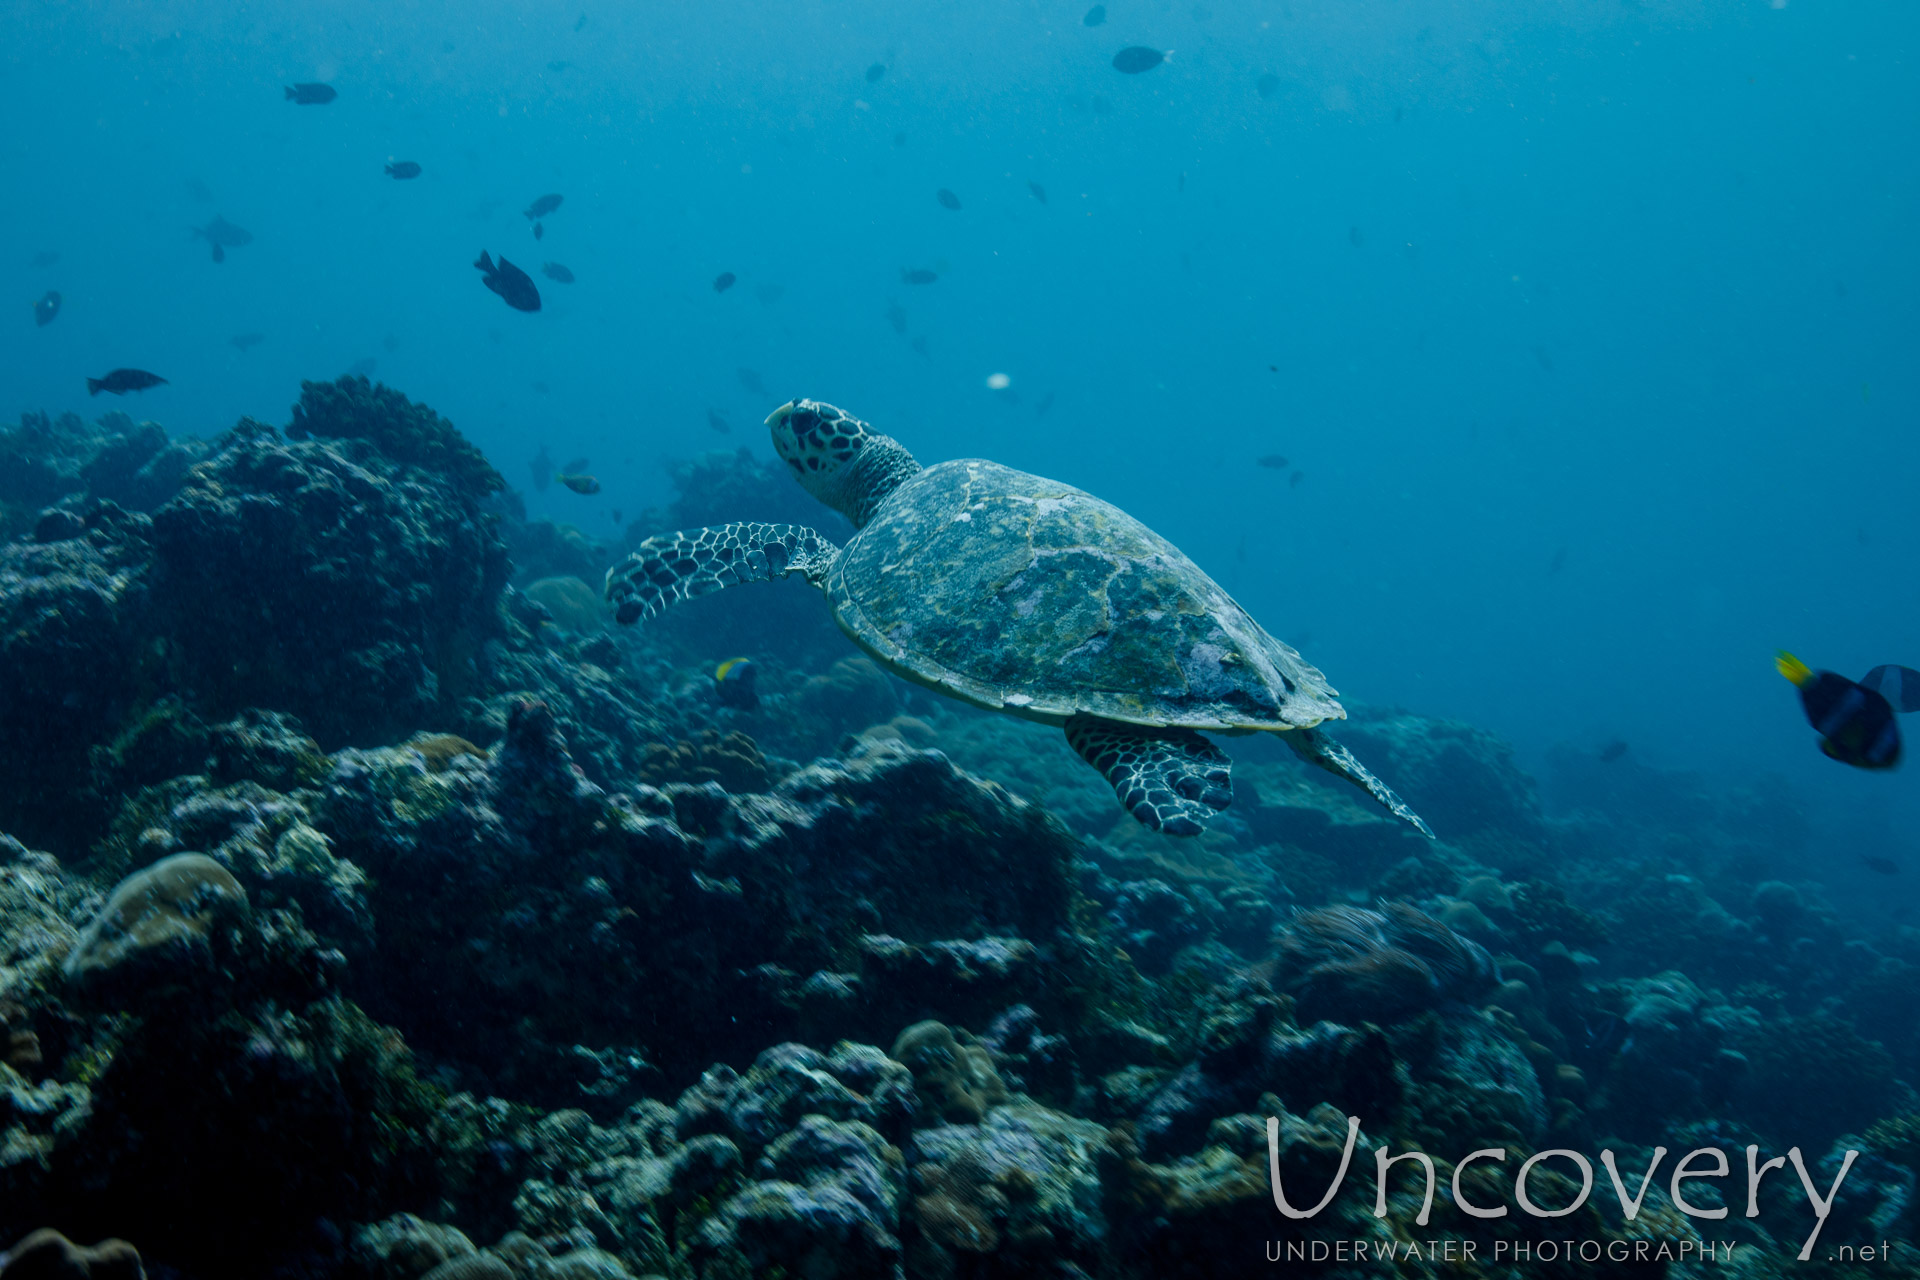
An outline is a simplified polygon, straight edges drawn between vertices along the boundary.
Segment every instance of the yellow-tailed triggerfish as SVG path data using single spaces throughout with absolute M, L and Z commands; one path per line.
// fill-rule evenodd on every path
M 1892 664 L 1874 667 L 1859 683 L 1831 671 L 1814 671 L 1792 654 L 1781 650 L 1776 657 L 1776 670 L 1798 688 L 1806 718 L 1821 736 L 1820 749 L 1829 758 L 1859 768 L 1878 771 L 1893 768 L 1899 761 L 1902 746 L 1894 714 L 1920 710 L 1920 671 Z

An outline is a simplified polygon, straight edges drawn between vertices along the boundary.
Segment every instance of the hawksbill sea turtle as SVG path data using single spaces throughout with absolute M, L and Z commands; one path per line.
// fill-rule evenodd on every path
M 1389 812 L 1431 837 L 1428 827 L 1399 797 L 1317 726 L 1346 714 L 1320 672 L 1262 628 L 1218 585 L 1175 547 L 1120 509 L 1071 486 L 974 458 L 921 467 L 903 445 L 831 405 L 804 399 L 784 404 L 766 419 L 776 451 L 808 493 L 850 518 L 859 532 L 842 548 L 812 529 L 790 524 L 737 523 L 653 536 L 606 575 L 606 597 L 623 625 L 660 614 L 673 603 L 744 583 L 798 574 L 827 595 L 837 625 L 879 664 L 905 679 L 979 707 L 1063 727 L 1072 748 L 1107 780 L 1126 809 L 1146 827 L 1189 837 L 1231 803 L 1231 761 L 1201 733 L 1277 732 L 1302 758 L 1356 784 Z

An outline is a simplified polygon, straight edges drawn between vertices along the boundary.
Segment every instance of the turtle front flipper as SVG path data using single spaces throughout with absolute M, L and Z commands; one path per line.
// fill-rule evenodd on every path
M 1392 815 L 1406 822 L 1431 840 L 1435 835 L 1424 821 L 1393 791 L 1359 762 L 1352 752 L 1318 729 L 1308 728 L 1287 731 L 1279 735 L 1301 758 L 1359 786 Z
M 1216 813 L 1231 804 L 1231 763 L 1227 755 L 1199 734 L 1187 729 L 1135 725 L 1082 714 L 1072 717 L 1064 727 L 1070 747 L 1107 779 L 1124 807 L 1147 828 L 1175 836 L 1197 836 Z
M 661 614 L 673 603 L 709 594 L 745 582 L 770 581 L 798 572 L 817 586 L 840 549 L 816 531 L 797 525 L 743 522 L 660 535 L 647 539 L 623 562 L 607 571 L 604 597 L 614 606 L 616 619 L 624 625 Z

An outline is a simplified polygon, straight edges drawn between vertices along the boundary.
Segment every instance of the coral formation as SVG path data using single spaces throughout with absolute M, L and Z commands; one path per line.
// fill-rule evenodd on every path
M 1494 1147 L 1462 1180 L 1478 1204 L 1512 1204 L 1512 1167 L 1543 1150 L 1615 1148 L 1637 1170 L 1661 1147 L 1802 1155 L 1823 1190 L 1859 1149 L 1822 1236 L 1837 1248 L 1911 1239 L 1920 1144 L 1920 932 L 1867 933 L 1808 876 L 1805 825 L 1781 792 L 1558 753 L 1538 790 L 1500 740 L 1472 726 L 1359 708 L 1343 733 L 1435 823 L 1438 843 L 1411 836 L 1258 734 L 1237 748 L 1236 808 L 1186 845 L 1140 830 L 1053 731 L 935 700 L 851 653 L 808 590 L 724 593 L 649 627 L 611 634 L 592 584 L 619 548 L 536 520 L 446 419 L 362 378 L 307 385 L 286 436 L 252 421 L 207 441 L 171 440 L 156 425 L 29 416 L 0 435 L 0 828 L 0 862 L 0 1239 L 4 1275 L 140 1275 L 246 1274 L 384 1280 L 707 1280 L 787 1276 L 1135 1278 L 1240 1274 L 1253 1246 L 1480 1244 L 1472 1264 L 1423 1258 L 1408 1274 L 1517 1275 L 1485 1258 L 1498 1241 L 1738 1239 L 1765 1276 L 1807 1216 L 1796 1176 L 1775 1173 L 1756 1218 L 1694 1224 L 1658 1178 L 1634 1223 L 1600 1190 L 1569 1219 L 1470 1219 L 1450 1196 L 1455 1160 Z M 630 535 L 740 517 L 821 523 L 823 513 L 778 472 L 741 451 L 679 464 L 672 506 L 629 522 Z M 1296 1201 L 1331 1177 L 1352 1115 L 1364 1121 L 1350 1186 L 1313 1220 L 1276 1213 L 1267 1148 Z M 1366 1193 L 1373 1147 L 1433 1152 L 1441 1194 L 1421 1225 L 1417 1172 L 1395 1171 L 1382 1219 Z M 716 661 L 752 655 L 755 698 L 715 697 Z M 1555 1204 L 1579 1190 L 1559 1155 L 1529 1186 Z M 45 1229 L 131 1241 L 81 1249 Z

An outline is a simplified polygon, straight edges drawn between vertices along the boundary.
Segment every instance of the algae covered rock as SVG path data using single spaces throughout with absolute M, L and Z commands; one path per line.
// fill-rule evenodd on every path
M 497 603 L 508 573 L 504 545 L 468 490 L 452 479 L 398 465 L 372 450 L 314 441 L 290 442 L 258 423 L 244 423 L 221 440 L 218 453 L 194 468 L 183 491 L 155 514 L 156 563 L 166 579 L 164 627 L 174 639 L 174 672 L 211 714 L 262 706 L 296 713 L 321 742 L 398 740 L 430 718 L 443 698 L 478 684 L 475 658 L 486 637 L 498 629 Z

